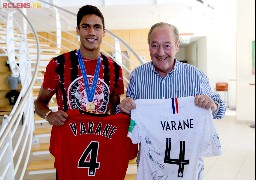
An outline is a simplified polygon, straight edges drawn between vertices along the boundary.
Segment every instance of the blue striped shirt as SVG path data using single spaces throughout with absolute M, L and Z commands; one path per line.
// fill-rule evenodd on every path
M 192 65 L 175 60 L 175 64 L 174 68 L 166 77 L 162 78 L 158 72 L 156 71 L 152 61 L 144 64 L 138 67 L 131 73 L 130 80 L 127 90 L 126 95 L 134 99 L 155 99 L 181 97 L 195 96 L 203 94 L 207 95 L 219 104 L 219 107 L 217 111 L 213 113 L 213 119 L 221 119 L 225 114 L 226 108 L 224 103 L 221 99 L 219 94 L 213 92 L 210 87 L 208 77 L 199 69 Z

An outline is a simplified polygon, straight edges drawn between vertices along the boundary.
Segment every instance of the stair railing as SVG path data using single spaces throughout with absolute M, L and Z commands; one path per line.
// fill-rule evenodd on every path
M 13 19 L 13 13 L 15 13 L 15 11 L 11 12 L 12 11 L 9 11 L 8 16 L 6 32 L 6 44 L 8 48 L 7 47 L 8 63 L 12 73 L 11 76 L 15 77 L 19 77 L 19 68 L 16 62 L 15 61 L 15 41 L 14 36 Z
M 34 126 L 34 107 L 33 103 L 32 90 L 39 67 L 40 66 L 36 66 L 33 79 L 31 73 L 31 64 L 28 57 L 28 54 L 26 38 L 26 34 L 22 34 L 19 44 L 20 46 L 18 54 L 16 50 L 12 45 L 11 47 L 13 51 L 14 48 L 15 56 L 20 64 L 19 69 L 20 71 L 18 72 L 21 78 L 22 89 L 16 102 L 9 116 L 5 115 L 4 117 L 2 126 L 0 130 L 0 164 L 1 168 L 0 173 L 0 179 L 5 179 L 12 180 L 17 179 L 22 179 L 25 173 L 29 158 L 31 149 Z M 39 61 L 39 54 L 40 50 L 39 45 L 39 41 L 37 35 L 32 26 L 28 20 L 28 22 L 34 34 L 37 46 L 37 58 Z M 24 14 L 18 9 L 16 10 L 22 15 Z M 13 21 L 12 16 L 7 21 Z M 21 167 L 21 160 L 25 164 Z M 19 124 L 22 123 L 24 125 L 20 128 Z M 6 38 L 9 39 L 8 34 L 7 32 Z M 7 53 L 9 47 L 7 44 Z M 19 29 L 20 33 L 23 30 Z M 16 41 L 18 40 L 16 37 Z M 19 133 L 18 135 L 15 133 Z M 14 27 L 17 28 L 18 26 Z

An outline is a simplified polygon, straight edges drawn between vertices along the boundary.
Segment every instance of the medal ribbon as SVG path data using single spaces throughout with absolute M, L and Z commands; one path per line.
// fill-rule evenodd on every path
M 98 80 L 100 68 L 100 55 L 98 58 L 95 70 L 94 75 L 92 86 L 90 89 L 89 84 L 87 77 L 87 75 L 83 60 L 79 49 L 78 51 L 78 59 L 82 74 L 84 80 L 84 84 L 87 96 L 89 102 L 92 102 L 94 97 L 95 92 Z

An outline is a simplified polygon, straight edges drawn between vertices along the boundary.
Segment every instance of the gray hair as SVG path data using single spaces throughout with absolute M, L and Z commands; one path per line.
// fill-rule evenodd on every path
M 176 42 L 179 42 L 179 32 L 176 26 L 172 25 L 168 23 L 162 22 L 161 22 L 154 24 L 150 29 L 150 30 L 148 34 L 148 45 L 150 42 L 150 37 L 152 33 L 152 32 L 156 27 L 163 26 L 167 26 L 171 29 L 172 29 L 175 36 Z

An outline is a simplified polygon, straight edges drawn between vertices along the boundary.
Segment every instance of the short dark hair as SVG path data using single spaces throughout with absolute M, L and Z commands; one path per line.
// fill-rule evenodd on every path
M 82 19 L 85 15 L 89 15 L 93 14 L 101 18 L 103 26 L 103 29 L 105 29 L 104 17 L 100 10 L 96 7 L 91 5 L 86 5 L 82 7 L 81 7 L 78 12 L 77 15 L 77 26 L 79 30 L 79 25 Z

